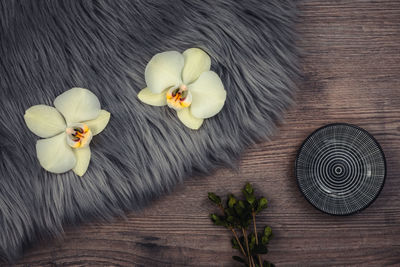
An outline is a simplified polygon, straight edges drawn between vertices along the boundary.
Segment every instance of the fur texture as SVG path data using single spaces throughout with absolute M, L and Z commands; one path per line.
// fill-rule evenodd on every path
M 217 166 L 233 164 L 243 149 L 254 142 L 267 139 L 291 101 L 299 73 L 293 28 L 296 17 L 296 5 L 292 0 L 248 1 L 224 0 L 165 1 L 161 0 L 135 1 L 17 1 L 2 0 L 0 4 L 0 110 L 0 254 L 9 259 L 17 258 L 26 246 L 38 239 L 62 233 L 64 225 L 95 219 L 107 219 L 142 207 L 151 199 L 167 192 L 184 179 L 198 173 L 205 174 Z M 107 129 L 91 141 L 92 159 L 88 170 L 82 179 L 71 171 L 57 176 L 41 168 L 36 157 L 35 143 L 38 138 L 26 128 L 23 118 L 24 111 L 32 105 L 41 104 L 51 105 L 55 97 L 71 87 L 87 87 L 99 97 L 102 107 L 111 112 L 112 116 Z M 174 111 L 165 107 L 154 107 L 141 103 L 136 97 L 137 92 L 145 86 L 144 77 L 145 66 L 154 54 L 169 50 L 183 51 L 191 47 L 199 47 L 208 52 L 212 59 L 212 69 L 220 75 L 227 91 L 227 101 L 222 111 L 217 116 L 207 119 L 199 131 L 188 130 L 177 118 Z

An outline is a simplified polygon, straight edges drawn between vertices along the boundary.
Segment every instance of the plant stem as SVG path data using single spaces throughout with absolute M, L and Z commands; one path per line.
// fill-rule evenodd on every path
M 248 241 L 247 233 L 245 229 L 244 228 L 240 228 L 242 229 L 243 236 L 245 241 L 247 253 L 248 253 L 248 259 L 250 267 L 252 267 L 253 266 L 250 253 Z
M 235 230 L 233 227 L 229 227 L 229 228 L 232 232 L 238 244 L 243 255 L 245 256 L 247 255 L 243 247 Z M 222 205 L 220 204 L 218 205 L 222 212 L 225 217 L 225 211 Z
M 253 224 L 255 236 L 255 240 L 257 245 L 258 245 L 258 235 L 256 227 L 255 214 L 254 209 L 252 210 Z M 259 263 L 259 266 L 262 267 L 262 263 L 260 255 L 257 255 Z
M 232 232 L 233 233 L 236 240 L 237 241 L 241 251 L 244 256 L 246 256 L 246 253 L 242 245 L 241 244 L 241 243 L 237 235 L 236 231 L 232 228 L 230 228 Z
M 255 218 L 255 213 L 253 209 L 252 213 L 253 221 L 254 233 L 257 233 Z M 255 239 L 257 245 L 258 243 L 258 236 L 259 235 L 255 234 Z
M 254 262 L 253 257 L 250 257 L 252 265 L 255 267 L 255 263 Z

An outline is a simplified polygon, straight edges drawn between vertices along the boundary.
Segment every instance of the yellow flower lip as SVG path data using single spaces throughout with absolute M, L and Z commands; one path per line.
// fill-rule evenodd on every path
M 192 100 L 192 96 L 187 87 L 185 84 L 182 84 L 178 87 L 172 87 L 166 92 L 167 105 L 171 108 L 178 110 L 189 107 L 191 104 Z
M 66 128 L 65 133 L 66 131 L 67 137 L 67 144 L 73 148 L 80 148 L 88 146 L 92 138 L 92 133 L 90 129 L 86 124 L 80 123 L 76 123 Z

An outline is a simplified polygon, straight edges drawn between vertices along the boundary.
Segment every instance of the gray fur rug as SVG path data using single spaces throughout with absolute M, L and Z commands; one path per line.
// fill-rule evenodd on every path
M 66 224 L 76 224 L 93 219 L 102 220 L 141 208 L 153 198 L 169 191 L 184 179 L 197 174 L 207 174 L 218 166 L 234 165 L 241 152 L 252 143 L 268 139 L 285 110 L 291 102 L 299 73 L 293 28 L 296 18 L 296 5 L 292 0 L 248 1 L 225 0 L 186 1 L 165 1 L 161 0 L 135 1 L 15 1 L 2 0 L 0 4 L 0 204 L 0 253 L 4 259 L 12 260 L 20 256 L 24 249 L 38 239 L 47 238 L 60 234 Z M 81 178 L 70 172 L 58 175 L 46 172 L 38 163 L 35 150 L 36 136 L 28 130 L 23 120 L 24 111 L 32 105 L 41 104 L 51 105 L 56 96 L 73 87 L 89 88 L 99 99 L 102 107 L 111 112 L 111 119 L 106 129 L 91 142 L 92 158 L 87 173 Z M 200 47 L 212 57 L 212 69 L 219 74 L 227 91 L 226 105 L 218 115 L 206 121 L 197 132 L 183 126 L 172 109 L 165 107 L 154 107 L 144 104 L 135 95 L 145 86 L 144 77 L 145 66 L 154 54 L 169 50 L 183 51 L 191 47 Z

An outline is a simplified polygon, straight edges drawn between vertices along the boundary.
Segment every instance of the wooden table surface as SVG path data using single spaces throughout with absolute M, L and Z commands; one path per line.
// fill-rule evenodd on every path
M 236 266 L 231 257 L 235 252 L 230 245 L 230 233 L 225 229 L 213 225 L 207 216 L 214 207 L 207 201 L 207 191 L 215 191 L 223 195 L 229 192 L 237 193 L 246 181 L 254 182 L 256 189 L 270 200 L 269 208 L 259 216 L 259 225 L 271 224 L 274 234 L 267 258 L 279 266 L 308 265 L 320 266 L 337 265 L 377 266 L 400 265 L 400 4 L 399 0 L 387 1 L 350 0 L 344 1 L 307 0 L 301 4 L 302 14 L 298 29 L 302 36 L 300 44 L 305 53 L 303 64 L 305 79 L 297 98 L 297 104 L 288 112 L 285 123 L 279 128 L 279 132 L 272 141 L 255 145 L 247 150 L 239 162 L 237 170 L 220 169 L 211 176 L 190 179 L 169 195 L 157 200 L 139 214 L 129 214 L 126 219 L 117 219 L 113 222 L 101 225 L 95 223 L 67 229 L 63 240 L 48 240 L 29 248 L 18 264 L 33 266 L 79 265 L 86 266 Z M 346 122 L 359 125 L 373 134 L 382 146 L 387 158 L 388 173 L 385 186 L 378 199 L 368 208 L 361 213 L 345 217 L 337 217 L 323 214 L 312 207 L 303 197 L 296 185 L 293 169 L 296 152 L 302 142 L 314 129 L 331 122 Z

